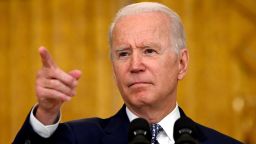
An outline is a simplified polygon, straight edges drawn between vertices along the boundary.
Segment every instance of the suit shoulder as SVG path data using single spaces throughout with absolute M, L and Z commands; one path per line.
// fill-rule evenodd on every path
M 106 126 L 108 123 L 109 119 L 93 118 L 88 118 L 84 119 L 81 119 L 67 122 L 63 123 L 60 124 L 56 132 L 56 139 L 60 141 L 60 137 L 68 136 L 73 141 L 81 141 L 85 143 L 100 143 L 105 134 L 104 130 Z
M 205 137 L 205 141 L 207 141 L 207 144 L 216 144 L 216 143 L 220 144 L 224 143 L 222 144 L 241 144 L 243 143 L 225 134 L 219 132 L 211 128 L 204 126 L 200 124 L 196 123 L 197 124 L 199 129 L 203 134 Z
M 67 125 L 73 128 L 84 128 L 82 129 L 86 128 L 89 129 L 90 127 L 95 129 L 96 127 L 101 128 L 107 127 L 106 126 L 108 123 L 110 119 L 111 118 L 104 119 L 96 117 L 94 118 L 88 118 L 76 120 L 71 121 L 63 123 L 65 124 L 63 125 Z

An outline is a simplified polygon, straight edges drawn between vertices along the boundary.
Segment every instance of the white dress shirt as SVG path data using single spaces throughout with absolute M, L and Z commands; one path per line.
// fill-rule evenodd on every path
M 176 106 L 172 112 L 170 113 L 165 117 L 158 123 L 163 129 L 165 131 L 162 131 L 157 135 L 157 139 L 159 143 L 160 144 L 174 144 L 173 132 L 174 126 L 175 121 L 180 118 L 180 115 L 177 103 Z M 36 119 L 33 113 L 34 109 L 37 106 L 34 106 L 30 114 L 30 123 L 34 131 L 41 136 L 45 138 L 47 138 L 51 136 L 54 133 L 58 126 L 60 122 L 61 118 L 58 121 L 58 122 L 52 125 L 46 125 L 42 124 L 39 120 Z M 139 117 L 134 114 L 126 107 L 126 112 L 129 119 L 131 121 Z
M 174 125 L 175 121 L 180 118 L 180 115 L 177 103 L 174 109 L 174 110 L 161 120 L 158 124 L 162 127 L 164 131 L 161 131 L 157 136 L 157 140 L 159 143 L 160 144 L 174 144 L 175 142 L 173 137 L 173 133 Z M 126 112 L 129 119 L 131 121 L 139 117 L 134 114 L 126 107 Z
M 33 113 L 35 108 L 38 105 L 35 105 L 32 109 L 30 113 L 30 123 L 34 131 L 39 135 L 44 138 L 48 138 L 54 133 L 58 126 L 60 122 L 61 118 L 59 118 L 58 122 L 52 125 L 46 125 L 42 124 L 38 119 L 37 120 Z

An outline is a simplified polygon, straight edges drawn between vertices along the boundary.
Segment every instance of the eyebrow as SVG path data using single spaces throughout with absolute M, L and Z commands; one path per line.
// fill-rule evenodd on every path
M 161 45 L 153 42 L 146 42 L 142 43 L 143 46 L 141 47 L 153 47 L 159 49 L 161 49 Z
M 117 52 L 126 50 L 130 49 L 130 46 L 128 45 L 122 45 L 120 46 L 116 49 L 114 50 Z
M 158 49 L 161 49 L 161 45 L 153 42 L 144 42 L 142 43 L 138 46 L 136 47 L 141 48 L 145 48 L 150 47 Z M 132 47 L 128 44 L 124 44 L 119 46 L 118 45 L 118 49 L 117 47 L 114 51 L 117 52 L 128 50 L 132 49 L 130 48 Z

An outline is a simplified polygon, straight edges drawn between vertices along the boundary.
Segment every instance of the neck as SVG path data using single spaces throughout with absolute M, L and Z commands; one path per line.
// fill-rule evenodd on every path
M 146 119 L 149 123 L 157 123 L 159 122 L 170 113 L 173 111 L 176 106 L 176 99 L 174 100 L 172 100 L 171 103 L 169 101 L 168 105 L 159 105 L 161 106 L 153 105 L 149 105 L 141 106 L 135 107 L 137 106 L 131 106 L 127 105 L 130 111 L 139 117 Z

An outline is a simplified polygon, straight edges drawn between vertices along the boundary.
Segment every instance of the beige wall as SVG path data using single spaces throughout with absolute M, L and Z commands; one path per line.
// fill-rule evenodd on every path
M 36 102 L 34 86 L 36 73 L 41 65 L 37 47 L 43 45 L 47 47 L 60 67 L 68 71 L 75 68 L 83 70 L 83 75 L 78 90 L 77 96 L 63 107 L 63 121 L 92 116 L 108 117 L 117 111 L 122 106 L 122 101 L 112 79 L 111 67 L 109 59 L 107 37 L 109 25 L 114 14 L 120 7 L 134 1 L 130 0 L 90 0 L 0 0 L 0 100 L 0 143 L 10 143 L 21 126 L 30 109 Z M 163 0 L 162 2 L 178 12 L 183 20 L 187 34 L 188 46 L 190 54 L 190 64 L 188 76 L 180 83 L 179 96 L 179 105 L 195 120 L 236 138 L 249 143 L 249 139 L 255 144 L 256 111 L 256 0 Z

